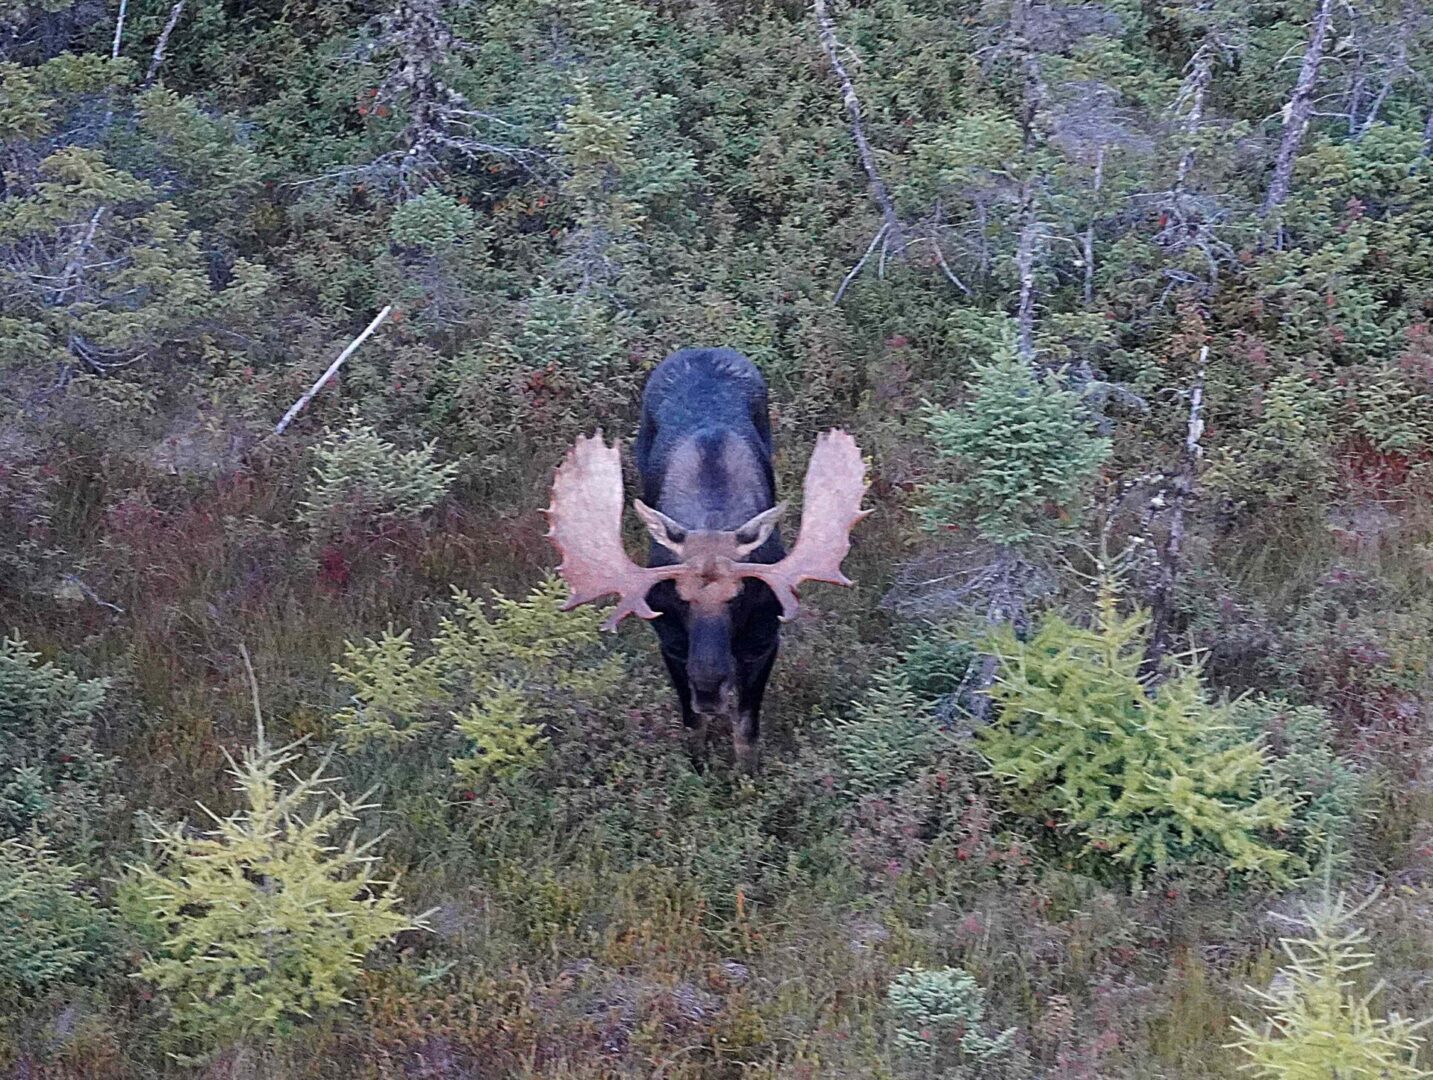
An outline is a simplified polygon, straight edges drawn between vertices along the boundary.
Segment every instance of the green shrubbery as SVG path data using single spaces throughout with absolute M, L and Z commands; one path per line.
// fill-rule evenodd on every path
M 448 493 L 459 470 L 459 464 L 436 462 L 436 441 L 406 452 L 399 449 L 366 424 L 355 422 L 338 431 L 327 431 L 314 451 L 317 459 L 300 515 L 301 520 L 314 529 L 337 532 L 349 528 L 365 529 L 386 520 L 414 518 L 436 505 Z
M 119 941 L 112 918 L 84 885 L 79 868 L 63 862 L 39 840 L 32 845 L 12 838 L 0 840 L 0 1001 L 12 1006 L 61 984 L 94 977 L 102 967 L 114 961 Z
M 1001 708 L 998 720 L 980 733 L 979 745 L 1013 809 L 1078 841 L 1081 855 L 1112 860 L 1137 883 L 1151 870 L 1204 859 L 1231 871 L 1284 878 L 1289 855 L 1273 844 L 1273 832 L 1287 827 L 1295 800 L 1276 786 L 1262 747 L 1234 732 L 1225 708 L 1211 705 L 1195 670 L 1177 669 L 1154 693 L 1140 675 L 1147 620 L 1144 615 L 1121 616 L 1112 593 L 1102 594 L 1093 627 L 1081 628 L 1057 615 L 1046 616 L 1027 642 L 1006 631 L 998 635 L 993 646 L 1001 661 L 993 696 Z
M 150 838 L 156 852 L 152 862 L 134 867 L 133 915 L 141 925 L 154 928 L 155 938 L 137 976 L 164 992 L 188 1045 L 212 1049 L 233 1040 L 262 1039 L 290 1032 L 299 1021 L 344 1004 L 368 952 L 400 931 L 424 925 L 399 911 L 400 899 L 378 870 L 377 837 L 359 843 L 354 826 L 374 805 L 346 797 L 320 766 L 303 777 L 288 770 L 299 759 L 295 747 L 274 748 L 265 742 L 261 730 L 259 744 L 230 766 L 242 805 L 224 818 L 204 809 L 212 825 L 200 831 L 181 824 Z
M 924 1075 L 942 1075 L 950 1064 L 988 1062 L 1009 1052 L 1016 1030 L 1012 1028 L 992 1035 L 986 1033 L 986 994 L 967 971 L 948 967 L 935 970 L 912 969 L 902 972 L 888 986 L 886 996 L 887 1006 L 898 1019 L 895 1035 L 896 1044 L 935 1072 Z
M 616 705 L 626 666 L 608 651 L 598 631 L 603 615 L 590 607 L 564 612 L 565 586 L 551 577 L 521 601 L 494 595 L 490 609 L 468 593 L 456 593 L 453 612 L 442 620 L 429 655 L 417 660 L 406 631 L 346 647 L 346 660 L 334 670 L 352 688 L 355 704 L 335 715 L 342 741 L 352 751 L 371 743 L 394 744 L 412 740 L 441 726 L 441 740 L 451 745 L 451 764 L 459 776 L 472 782 L 512 771 L 532 762 L 540 752 L 544 728 L 577 733 L 587 717 Z
M 919 511 L 924 528 L 938 534 L 954 524 L 969 523 L 983 540 L 1002 546 L 1024 546 L 1075 528 L 1084 516 L 1085 504 L 1099 468 L 1111 451 L 1110 439 L 1094 434 L 1090 407 L 1052 375 L 1041 376 L 1006 347 L 992 362 L 975 366 L 965 407 L 957 409 L 926 408 L 925 419 L 941 470 L 925 487 Z
M 69 847 L 87 840 L 100 822 L 112 765 L 94 749 L 95 730 L 107 688 L 102 680 L 84 680 L 49 663 L 45 663 L 18 638 L 0 640 L 0 839 L 24 836 L 36 828 L 53 843 Z

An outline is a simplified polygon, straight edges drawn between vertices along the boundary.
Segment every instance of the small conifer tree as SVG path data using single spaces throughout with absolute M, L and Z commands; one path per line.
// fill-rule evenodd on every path
M 202 807 L 214 826 L 199 835 L 183 825 L 161 831 L 154 839 L 160 855 L 154 864 L 135 867 L 151 920 L 163 927 L 165 937 L 136 973 L 168 994 L 180 1030 L 209 1044 L 282 1033 L 313 1013 L 341 1006 L 367 952 L 404 929 L 421 928 L 424 920 L 403 914 L 390 882 L 378 879 L 377 837 L 361 842 L 346 828 L 373 805 L 343 796 L 321 765 L 305 777 L 286 771 L 297 758 L 296 744 L 276 749 L 267 744 L 260 730 L 259 743 L 231 766 L 241 806 L 223 818 Z
M 355 420 L 340 430 L 327 430 L 315 452 L 317 459 L 305 501 L 301 505 L 300 519 L 314 529 L 336 529 L 373 520 L 413 518 L 436 505 L 450 490 L 460 467 L 457 463 L 439 463 L 436 459 L 436 441 L 405 452 L 380 436 L 373 427 Z
M 453 612 L 442 620 L 429 656 L 418 658 L 406 631 L 346 646 L 344 662 L 334 672 L 353 689 L 354 705 L 335 716 L 345 748 L 354 752 L 368 745 L 398 746 L 440 728 L 453 738 L 451 762 L 457 775 L 469 783 L 514 773 L 535 762 L 546 739 L 543 729 L 581 720 L 594 710 L 614 705 L 627 672 L 624 663 L 603 649 L 599 629 L 602 613 L 591 608 L 563 611 L 566 588 L 559 579 L 550 576 L 519 601 L 495 594 L 489 606 L 466 592 L 455 591 Z
M 834 752 L 842 767 L 841 787 L 848 792 L 860 796 L 891 789 L 909 778 L 914 768 L 927 758 L 939 737 L 929 711 L 912 689 L 908 678 L 901 670 L 877 673 L 873 685 L 853 708 L 851 716 L 839 718 L 832 725 L 832 739 Z
M 94 970 L 114 944 L 111 920 L 94 898 L 80 888 L 80 870 L 63 862 L 39 840 L 32 845 L 13 839 L 0 841 L 0 1002 L 30 997 L 48 987 Z
M 1354 989 L 1360 973 L 1373 963 L 1365 931 L 1351 924 L 1373 898 L 1353 907 L 1340 895 L 1307 908 L 1296 923 L 1303 933 L 1280 941 L 1288 962 L 1276 975 L 1269 990 L 1255 991 L 1268 1015 L 1260 1029 L 1236 1016 L 1232 1021 L 1240 1036 L 1234 1045 L 1251 1059 L 1243 1067 L 1260 1080 L 1339 1080 L 1365 1077 L 1380 1080 L 1417 1080 L 1433 1074 L 1417 1065 L 1423 1038 L 1416 1033 L 1428 1022 L 1374 1014 L 1373 1003 L 1381 989 L 1381 982 L 1364 994 Z
M 70 847 L 88 836 L 105 806 L 103 791 L 110 775 L 110 764 L 94 749 L 94 730 L 107 688 L 102 680 L 85 680 L 41 659 L 18 638 L 0 639 L 0 838 L 17 838 L 37 828 L 53 843 Z
M 1228 870 L 1281 875 L 1288 855 L 1269 844 L 1262 834 L 1288 823 L 1292 800 L 1274 787 L 1261 745 L 1231 732 L 1224 710 L 1209 703 L 1194 669 L 1177 669 L 1154 696 L 1140 674 L 1147 615 L 1121 616 L 1113 592 L 1101 595 L 1094 627 L 1081 628 L 1056 615 L 1047 616 L 1029 642 L 1019 641 L 1008 627 L 997 633 L 993 649 L 1000 657 L 999 679 L 991 694 L 1002 707 L 998 720 L 980 733 L 980 746 L 1014 809 L 1036 818 L 1054 821 L 1085 839 L 1084 854 L 1105 854 L 1124 866 L 1137 883 L 1145 871 L 1172 863 L 1211 857 Z
M 1075 392 L 1062 388 L 1053 376 L 1041 378 L 1007 346 L 989 363 L 977 366 L 969 387 L 970 399 L 962 409 L 926 408 L 925 420 L 943 472 L 924 488 L 920 515 L 924 528 L 935 533 L 953 524 L 973 524 L 981 539 L 1000 546 L 1024 546 L 1050 537 L 1078 522 L 1083 513 L 1083 498 L 1110 450 L 1110 440 L 1094 433 L 1089 412 Z
M 958 968 L 945 967 L 936 970 L 909 969 L 898 975 L 887 988 L 887 1006 L 899 1021 L 895 1034 L 896 1045 L 935 1066 L 952 1057 L 963 1062 L 988 1062 L 1009 1052 L 1015 1033 L 1013 1028 L 991 1035 L 985 1032 L 986 995 L 984 990 L 969 973 Z

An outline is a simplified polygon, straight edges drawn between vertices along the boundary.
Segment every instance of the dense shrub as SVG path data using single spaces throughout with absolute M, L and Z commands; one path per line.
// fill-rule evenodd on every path
M 84 680 L 49 663 L 45 663 L 18 638 L 0 640 L 0 838 L 15 838 L 35 828 L 58 844 L 72 845 L 85 839 L 100 822 L 111 765 L 94 749 L 95 730 L 107 688 L 103 680 Z
M 1079 524 L 1098 469 L 1111 450 L 1108 438 L 1095 434 L 1088 404 L 1075 392 L 1061 386 L 1055 375 L 1038 376 L 1030 366 L 1006 350 L 993 361 L 976 366 L 965 405 L 958 409 L 926 408 L 925 421 L 942 471 L 924 485 L 920 512 L 923 528 L 936 533 L 955 527 L 972 527 L 982 539 L 1001 546 L 1023 545 L 1067 531 Z
M 213 825 L 202 832 L 181 824 L 152 836 L 154 862 L 135 866 L 137 884 L 133 912 L 138 921 L 163 928 L 137 973 L 164 993 L 187 1046 L 208 1050 L 234 1039 L 258 1039 L 285 1034 L 306 1017 L 342 1006 L 367 954 L 377 945 L 424 921 L 403 914 L 391 883 L 379 877 L 376 837 L 360 843 L 352 827 L 373 805 L 346 797 L 320 766 L 304 777 L 286 771 L 299 759 L 295 747 L 274 748 L 265 742 L 261 730 L 259 744 L 231 766 L 242 806 L 224 818 L 207 811 Z
M 1234 733 L 1225 709 L 1210 704 L 1195 670 L 1177 668 L 1155 693 L 1140 676 L 1147 616 L 1119 614 L 1113 593 L 1103 593 L 1092 628 L 1078 627 L 1056 614 L 1046 616 L 1027 642 L 1005 630 L 992 645 L 1001 662 L 994 694 L 1000 717 L 980 734 L 979 745 L 1012 808 L 1079 841 L 1081 855 L 1109 858 L 1137 883 L 1151 870 L 1205 859 L 1226 870 L 1283 877 L 1288 855 L 1271 844 L 1270 831 L 1285 828 L 1292 812 L 1292 798 L 1277 788 L 1260 744 Z
M 84 885 L 78 868 L 64 863 L 40 841 L 32 846 L 17 839 L 0 840 L 0 998 L 13 1006 L 60 984 L 94 977 L 104 964 L 113 961 L 118 942 L 113 920 Z
M 347 528 L 365 529 L 388 519 L 411 519 L 434 507 L 448 492 L 460 468 L 459 464 L 437 462 L 435 441 L 405 452 L 381 437 L 370 425 L 355 422 L 338 431 L 327 431 L 315 451 L 317 459 L 300 515 L 302 521 L 315 529 L 341 531 Z

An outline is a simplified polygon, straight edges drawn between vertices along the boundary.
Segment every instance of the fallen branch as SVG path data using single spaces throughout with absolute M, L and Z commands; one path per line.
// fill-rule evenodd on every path
M 833 304 L 839 304 L 848 288 L 856 279 L 889 230 L 889 224 L 883 223 L 874 236 L 864 254 L 847 275 L 838 289 L 833 300 Z
M 152 55 L 151 62 L 142 85 L 142 89 L 147 89 L 153 84 L 164 58 L 170 36 L 176 27 L 185 5 L 185 0 L 177 0 L 171 10 L 169 18 L 160 35 Z
M 279 422 L 274 430 L 275 435 L 281 435 L 290 423 L 334 376 L 340 368 L 362 343 L 370 337 L 392 310 L 393 304 L 384 307 L 363 332 L 348 345 L 309 390 L 295 402 Z

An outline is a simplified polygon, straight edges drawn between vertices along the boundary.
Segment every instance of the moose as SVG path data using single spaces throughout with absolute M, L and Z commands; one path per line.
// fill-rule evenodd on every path
M 801 530 L 788 553 L 777 528 L 787 504 L 776 501 L 766 382 L 753 362 L 731 349 L 685 349 L 668 356 L 647 378 L 634 454 L 644 496 L 633 508 L 651 536 L 648 566 L 635 565 L 622 545 L 623 484 L 619 441 L 608 447 L 601 433 L 578 439 L 558 469 L 552 487 L 548 534 L 561 556 L 559 571 L 570 587 L 567 609 L 616 593 L 619 601 L 603 626 L 611 631 L 631 613 L 652 622 L 680 706 L 694 767 L 704 769 L 707 723 L 712 716 L 730 719 L 737 766 L 748 773 L 756 771 L 760 707 L 777 652 L 779 625 L 798 611 L 797 586 L 809 580 L 851 585 L 839 568 L 850 547 L 849 530 L 870 512 L 859 508 L 867 486 L 861 453 L 849 434 L 836 428 L 819 435 L 804 478 Z

